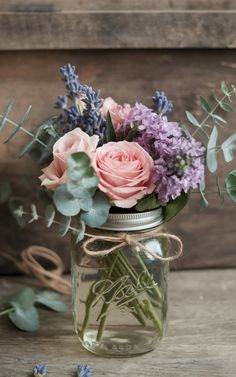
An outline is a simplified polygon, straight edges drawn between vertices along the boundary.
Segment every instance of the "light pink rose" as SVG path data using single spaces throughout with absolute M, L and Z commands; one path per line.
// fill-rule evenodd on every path
M 136 205 L 137 201 L 147 194 L 152 193 L 155 187 L 152 180 L 152 175 L 154 164 L 153 160 L 149 155 L 140 145 L 135 142 L 119 141 L 121 142 L 110 142 L 96 149 L 96 172 L 99 177 L 99 189 L 105 193 L 113 202 L 117 206 L 123 208 L 130 208 Z
M 108 110 L 109 111 L 115 131 L 119 131 L 119 128 L 124 125 L 129 114 L 131 110 L 131 106 L 128 104 L 120 105 L 115 102 L 111 97 L 109 97 L 105 99 L 101 108 L 101 113 L 103 118 L 105 119 L 107 115 Z
M 53 150 L 53 161 L 49 166 L 42 170 L 43 174 L 38 178 L 43 182 L 40 184 L 51 190 L 55 190 L 59 186 L 65 184 L 67 181 L 66 168 L 67 170 L 67 159 L 70 154 L 78 152 L 84 152 L 90 157 L 92 165 L 94 162 L 95 153 L 99 138 L 97 135 L 89 136 L 79 128 L 77 128 L 63 135 L 54 145 Z

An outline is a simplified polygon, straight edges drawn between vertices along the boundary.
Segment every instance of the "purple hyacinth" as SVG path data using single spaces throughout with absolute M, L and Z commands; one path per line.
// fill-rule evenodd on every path
M 167 117 L 162 117 L 142 104 L 137 103 L 130 116 L 130 120 L 138 125 L 138 134 L 135 140 L 151 155 L 154 161 L 154 170 L 153 177 L 156 188 L 158 199 L 165 203 L 178 197 L 183 192 L 187 193 L 189 190 L 194 189 L 204 180 L 204 148 L 201 143 L 191 137 L 187 137 L 177 122 L 168 122 Z

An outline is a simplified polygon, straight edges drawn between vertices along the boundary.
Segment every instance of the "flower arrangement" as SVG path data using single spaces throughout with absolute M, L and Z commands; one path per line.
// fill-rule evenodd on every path
M 9 201 L 9 205 L 18 221 L 30 215 L 29 223 L 45 216 L 47 226 L 58 224 L 62 236 L 71 230 L 75 245 L 87 235 L 85 227 L 98 228 L 104 224 L 110 212 L 143 212 L 158 209 L 162 210 L 164 223 L 168 221 L 184 208 L 193 193 L 199 193 L 204 207 L 208 205 L 205 174 L 207 168 L 213 174 L 217 169 L 218 152 L 222 152 L 226 162 L 232 161 L 236 143 L 236 132 L 227 138 L 222 144 L 218 146 L 218 130 L 227 123 L 220 112 L 234 112 L 231 102 L 236 90 L 234 86 L 228 87 L 224 81 L 221 85 L 221 97 L 213 92 L 214 105 L 210 105 L 205 97 L 200 97 L 200 104 L 205 116 L 201 122 L 191 113 L 186 111 L 188 125 L 181 125 L 177 122 L 167 120 L 173 109 L 172 103 L 162 91 L 157 91 L 152 98 L 153 104 L 152 109 L 139 102 L 133 104 L 118 104 L 110 97 L 102 100 L 99 92 L 89 86 L 81 84 L 74 67 L 69 64 L 60 69 L 66 88 L 66 93 L 58 97 L 55 106 L 61 113 L 50 118 L 38 127 L 35 135 L 24 127 L 30 108 L 26 112 L 21 122 L 17 124 L 8 118 L 12 106 L 11 102 L 0 119 L 0 132 L 8 124 L 15 128 L 6 141 L 12 140 L 20 130 L 32 137 L 19 156 L 27 154 L 36 161 L 42 170 L 40 177 L 42 192 L 48 197 L 44 215 L 38 213 L 36 205 L 32 203 L 30 212 L 26 210 L 24 205 L 12 197 L 10 187 L 6 184 L 1 187 L 0 202 Z M 161 335 L 163 331 L 161 322 L 152 306 L 160 307 L 162 298 L 160 292 L 153 282 L 152 275 L 145 269 L 141 284 L 131 267 L 126 256 L 118 251 L 118 260 L 111 257 L 106 260 L 109 266 L 108 279 L 121 279 L 122 275 L 130 276 L 132 287 L 129 299 L 136 304 L 131 308 L 130 303 L 126 304 L 141 324 L 145 324 L 146 319 L 151 319 Z M 217 177 L 217 191 L 221 199 L 225 193 L 236 203 L 236 171 L 231 171 L 225 179 L 223 190 Z M 86 300 L 86 313 L 80 336 L 84 336 L 90 311 L 97 299 L 91 289 Z M 103 306 L 99 316 L 101 320 L 98 332 L 97 341 L 101 340 L 108 308 Z M 150 288 L 147 292 L 149 298 L 139 303 L 137 291 L 145 283 Z M 144 266 L 140 256 L 136 255 L 141 267 Z M 195 137 L 197 133 L 202 135 L 198 141 Z

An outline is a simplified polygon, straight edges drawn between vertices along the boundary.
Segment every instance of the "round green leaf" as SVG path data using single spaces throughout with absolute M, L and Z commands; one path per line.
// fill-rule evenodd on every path
M 54 193 L 53 197 L 54 203 L 58 211 L 65 216 L 73 216 L 77 215 L 80 211 L 80 206 L 79 199 L 73 197 L 68 191 L 66 186 L 59 186 Z
M 87 212 L 85 212 L 81 214 L 81 218 L 88 226 L 92 227 L 96 227 L 100 226 L 106 222 L 109 212 L 111 204 L 110 203 L 107 197 L 103 192 L 97 191 L 93 199 L 93 204 L 91 209 Z
M 36 302 L 47 307 L 48 308 L 57 312 L 64 312 L 67 310 L 67 306 L 61 299 L 61 295 L 55 292 L 48 290 L 44 290 L 46 291 L 39 292 L 36 296 Z
M 39 320 L 37 311 L 34 306 L 31 306 L 30 308 L 24 309 L 18 307 L 15 311 L 8 314 L 9 318 L 18 329 L 25 331 L 29 331 L 29 332 L 38 330 L 39 328 Z
M 79 153 L 74 153 L 69 156 L 67 161 L 68 163 L 68 175 L 71 180 L 75 180 L 76 181 L 82 178 L 85 174 L 90 165 L 90 159 L 86 153 L 82 152 L 77 152 Z
M 229 173 L 225 180 L 225 185 L 226 191 L 230 198 L 233 202 L 236 202 L 236 171 L 233 171 Z

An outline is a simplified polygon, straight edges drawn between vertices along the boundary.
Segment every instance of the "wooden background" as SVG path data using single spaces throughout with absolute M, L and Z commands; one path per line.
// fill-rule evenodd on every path
M 199 95 L 209 96 L 211 89 L 216 89 L 222 80 L 236 84 L 236 53 L 234 49 L 190 49 L 197 46 L 228 47 L 236 46 L 235 19 L 236 1 L 224 1 L 224 12 L 221 1 L 208 2 L 208 11 L 204 1 L 159 1 L 158 10 L 155 1 L 127 1 L 110 2 L 108 7 L 108 1 L 99 0 L 95 2 L 77 1 L 66 2 L 66 8 L 63 1 L 40 2 L 33 1 L 29 3 L 14 1 L 1 1 L 0 12 L 0 20 L 7 20 L 0 24 L 0 113 L 3 111 L 9 99 L 14 98 L 15 102 L 11 120 L 19 120 L 29 104 L 34 105 L 27 126 L 35 131 L 39 122 L 58 111 L 52 107 L 57 96 L 64 93 L 64 88 L 59 72 L 59 67 L 67 63 L 76 64 L 82 82 L 90 84 L 101 89 L 103 97 L 111 96 L 119 102 L 133 103 L 138 100 L 151 105 L 151 97 L 155 90 L 165 90 L 174 103 L 174 109 L 171 119 L 182 122 L 186 121 L 184 113 L 187 108 L 201 118 L 198 100 Z M 235 245 L 236 241 L 236 204 L 231 204 L 227 199 L 222 207 L 216 194 L 209 196 L 210 208 L 203 213 L 196 195 L 182 213 L 168 225 L 169 230 L 177 234 L 183 238 L 185 249 L 183 258 L 173 264 L 174 268 L 236 267 Z M 0 232 L 1 250 L 17 254 L 25 247 L 31 244 L 41 244 L 55 249 L 63 258 L 69 268 L 69 239 L 58 239 L 54 229 L 46 230 L 43 224 L 39 223 L 29 226 L 24 230 L 19 230 L 5 207 L 0 206 Z M 27 139 L 22 135 L 7 145 L 0 144 L 0 181 L 10 180 L 14 185 L 16 192 L 27 196 L 28 192 L 25 188 L 26 179 L 39 176 L 39 171 L 29 158 L 17 160 L 18 152 Z M 170 14 L 174 22 L 167 21 L 168 28 L 165 33 L 166 42 L 160 42 L 159 33 L 158 18 L 152 19 L 152 29 L 156 24 L 156 33 L 142 34 L 141 25 L 134 33 L 127 29 L 125 43 L 119 43 L 113 31 L 113 23 L 118 9 L 123 9 L 129 17 L 134 9 L 140 12 L 139 16 L 145 13 L 158 16 L 163 12 L 164 16 Z M 57 37 L 47 31 L 44 24 L 51 13 L 60 16 L 64 13 L 74 16 L 83 13 L 87 23 L 84 27 L 66 22 L 59 24 Z M 99 8 L 102 14 L 106 13 L 106 26 L 96 39 L 96 27 L 100 28 L 98 18 L 95 30 L 92 20 L 86 17 Z M 198 16 L 209 15 L 208 30 L 195 25 L 191 28 L 191 18 L 187 17 L 186 11 L 195 17 L 198 11 Z M 223 36 L 219 40 L 219 34 L 222 30 L 217 26 L 218 33 L 212 33 L 211 27 L 221 17 L 231 17 L 234 22 L 222 24 Z M 229 124 L 224 133 L 224 138 L 236 129 L 235 115 L 229 114 L 227 118 Z M 14 272 L 14 268 L 0 258 L 0 273 Z M 235 168 L 235 163 L 228 165 L 220 161 L 222 180 L 226 172 Z M 229 25 L 231 29 L 230 40 L 223 37 Z M 210 190 L 214 190 L 215 177 L 210 177 Z M 142 47 L 164 47 L 172 47 L 172 49 L 145 49 Z M 185 17 L 186 23 L 179 23 L 179 14 Z M 197 38 L 188 40 L 186 30 Z M 148 31 L 148 20 L 144 18 L 143 27 Z M 37 31 L 34 22 L 33 15 L 36 23 L 43 17 Z M 92 29 L 90 37 L 86 33 L 88 24 Z M 0 141 L 4 140 L 7 133 L 0 135 Z M 186 45 L 189 49 L 173 49 Z M 209 42 L 208 34 L 215 39 Z M 176 34 L 175 30 L 182 30 L 181 34 Z M 84 50 L 86 43 L 90 49 Z M 29 15 L 31 21 L 25 21 Z M 48 39 L 43 38 L 48 32 Z M 138 22 L 136 17 L 133 26 Z M 148 9 L 148 13 L 141 10 Z

